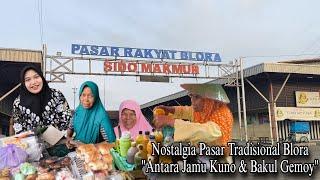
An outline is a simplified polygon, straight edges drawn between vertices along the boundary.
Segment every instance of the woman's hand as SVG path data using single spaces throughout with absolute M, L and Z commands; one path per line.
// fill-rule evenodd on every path
M 169 126 L 174 127 L 174 124 L 175 120 L 171 117 L 163 115 L 158 115 L 154 117 L 154 124 L 156 128 L 156 129 L 160 129 L 165 126 Z
M 165 115 L 168 115 L 169 113 L 174 114 L 175 112 L 175 108 L 171 106 L 167 106 L 161 105 L 160 106 L 156 106 L 153 110 L 154 111 L 157 109 L 163 109 L 165 111 Z
M 72 138 L 74 131 L 72 129 L 68 128 L 67 130 L 66 141 L 66 145 L 68 149 L 70 149 L 74 148 L 74 145 L 72 144 L 73 138 Z
M 76 148 L 80 146 L 82 144 L 83 144 L 81 141 L 77 140 L 69 139 L 71 140 L 67 140 L 66 145 L 69 149 Z
M 71 142 L 73 141 L 72 138 L 68 137 L 66 138 L 67 140 L 66 141 L 66 145 L 68 149 L 71 149 L 75 147 Z

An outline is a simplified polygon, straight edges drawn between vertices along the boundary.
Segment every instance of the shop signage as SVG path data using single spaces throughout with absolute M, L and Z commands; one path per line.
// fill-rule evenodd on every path
M 113 61 L 105 60 L 104 65 L 104 70 L 106 73 L 111 72 L 122 72 L 137 73 L 141 74 L 146 73 L 151 74 L 149 73 L 162 74 L 182 74 L 197 75 L 200 73 L 199 70 L 199 66 L 194 64 L 179 64 L 157 63 L 145 63 L 133 61 Z
M 301 91 L 297 91 L 295 92 L 296 98 L 296 106 L 299 107 L 320 107 L 320 92 L 309 92 Z
M 288 107 L 276 107 L 275 110 L 275 117 L 276 121 L 281 121 L 287 119 L 293 120 L 310 121 L 320 121 L 320 108 L 306 108 Z
M 208 52 L 203 52 L 181 51 L 175 50 L 153 49 L 146 49 L 138 48 L 122 47 L 104 46 L 92 45 L 72 44 L 71 49 L 72 54 L 85 55 L 100 56 L 104 56 L 122 58 L 134 58 L 155 59 L 178 60 L 198 61 L 202 61 L 221 62 L 220 54 L 216 53 Z

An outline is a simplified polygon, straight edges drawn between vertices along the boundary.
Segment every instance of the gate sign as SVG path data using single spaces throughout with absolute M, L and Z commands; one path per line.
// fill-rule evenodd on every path
M 71 50 L 73 54 L 83 55 L 104 56 L 125 57 L 130 58 L 134 58 L 157 59 L 179 60 L 200 61 L 204 61 L 221 62 L 220 56 L 218 53 L 204 52 L 179 51 L 175 50 L 150 49 L 133 48 L 125 47 L 102 46 L 94 45 L 90 45 L 72 44 Z
M 171 64 L 163 63 L 165 64 L 155 63 L 145 63 L 129 62 L 123 61 L 115 62 L 111 62 L 107 60 L 105 60 L 104 65 L 104 71 L 107 72 L 126 72 L 137 73 L 141 74 L 142 73 L 146 73 L 167 74 L 177 74 L 196 75 L 200 74 L 198 65 L 190 64 L 191 65 L 181 64 Z

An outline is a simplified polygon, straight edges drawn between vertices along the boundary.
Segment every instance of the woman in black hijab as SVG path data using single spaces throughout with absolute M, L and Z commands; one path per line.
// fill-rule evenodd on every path
M 68 104 L 65 98 L 62 93 L 58 90 L 50 88 L 43 75 L 40 69 L 31 65 L 24 68 L 21 72 L 20 78 L 21 84 L 19 96 L 15 100 L 13 104 L 13 119 L 14 123 L 13 127 L 16 133 L 18 133 L 36 128 L 41 127 L 52 125 L 56 127 L 61 130 L 66 130 L 71 118 L 71 112 Z

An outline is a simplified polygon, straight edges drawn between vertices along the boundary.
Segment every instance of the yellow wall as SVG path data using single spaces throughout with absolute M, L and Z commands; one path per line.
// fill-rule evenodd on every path
M 269 123 L 259 124 L 259 121 L 255 119 L 254 123 L 250 124 L 249 123 L 247 127 L 248 133 L 248 140 L 257 140 L 259 136 L 260 137 L 269 137 L 270 139 L 270 127 Z M 232 134 L 232 139 L 240 139 L 240 135 L 239 130 L 240 132 L 239 126 L 239 122 L 237 117 L 234 117 L 234 122 Z M 242 129 L 241 129 L 243 140 L 245 137 L 245 132 L 243 120 L 242 118 Z M 248 118 L 250 118 L 249 116 Z

